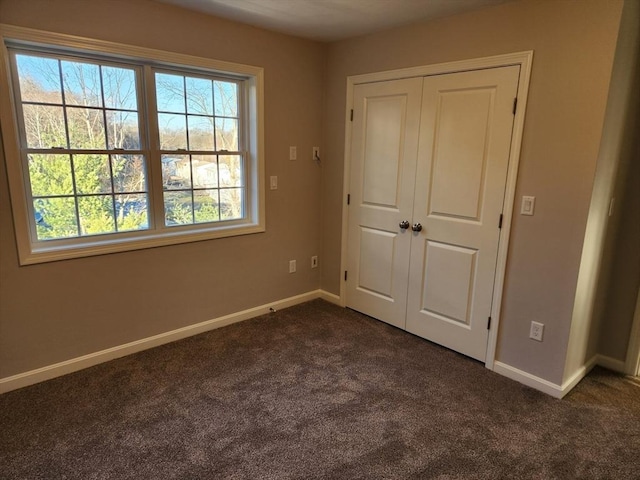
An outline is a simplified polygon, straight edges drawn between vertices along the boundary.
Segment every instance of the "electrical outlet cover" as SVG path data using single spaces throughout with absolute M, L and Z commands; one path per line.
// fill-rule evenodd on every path
M 530 338 L 535 340 L 538 341 L 542 342 L 543 338 L 544 326 L 544 324 L 537 322 L 533 321 L 531 322 L 530 333 Z

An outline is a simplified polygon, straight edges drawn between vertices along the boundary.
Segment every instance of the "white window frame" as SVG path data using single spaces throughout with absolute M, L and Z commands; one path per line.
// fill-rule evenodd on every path
M 240 235 L 265 232 L 264 143 L 264 75 L 263 68 L 182 54 L 0 24 L 1 49 L 0 74 L 0 120 L 20 265 L 25 265 L 162 246 Z M 147 71 L 153 68 L 181 70 L 183 74 L 199 71 L 207 75 L 228 76 L 240 81 L 244 95 L 240 102 L 245 121 L 243 125 L 245 167 L 246 179 L 245 217 L 241 220 L 166 227 L 162 218 L 156 218 L 156 225 L 140 231 L 77 237 L 60 241 L 36 241 L 29 218 L 31 200 L 28 190 L 29 180 L 24 173 L 19 130 L 18 110 L 13 91 L 8 47 L 53 48 L 56 54 L 79 54 L 104 60 L 145 63 Z M 152 165 L 155 159 L 147 157 L 150 209 L 157 208 L 162 192 L 155 181 L 160 165 Z M 154 88 L 153 75 L 145 75 L 145 84 L 138 87 L 147 90 Z M 140 112 L 146 122 L 154 122 L 155 111 Z M 156 149 L 155 139 L 150 138 L 148 148 L 152 151 Z

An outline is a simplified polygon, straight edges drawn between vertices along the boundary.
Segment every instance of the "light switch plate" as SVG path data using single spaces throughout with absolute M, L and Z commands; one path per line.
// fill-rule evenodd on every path
M 293 161 L 296 160 L 297 160 L 297 147 L 295 146 L 290 146 L 289 149 L 289 160 Z
M 270 179 L 270 189 L 272 190 L 276 190 L 278 187 L 278 177 L 276 176 L 271 176 Z
M 535 201 L 535 197 L 533 196 L 522 196 L 521 212 L 519 212 L 523 215 L 527 215 L 531 216 L 534 215 Z

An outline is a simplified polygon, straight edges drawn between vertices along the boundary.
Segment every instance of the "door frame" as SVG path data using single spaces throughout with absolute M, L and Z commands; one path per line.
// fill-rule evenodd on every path
M 353 91 L 354 85 L 415 77 L 422 77 L 467 71 L 517 65 L 521 66 L 517 94 L 517 108 L 514 119 L 504 200 L 502 229 L 500 235 L 492 302 L 491 316 L 492 320 L 489 333 L 485 366 L 493 371 L 496 350 L 508 250 L 519 162 L 533 56 L 533 50 L 466 60 L 421 66 L 351 76 L 347 77 L 347 89 L 345 117 L 345 137 L 341 253 L 341 261 L 340 306 L 346 306 L 346 283 L 342 274 L 346 271 L 347 259 L 348 210 L 347 206 L 350 182 L 351 123 L 350 118 L 353 107 Z
M 632 328 L 630 334 L 625 365 L 625 373 L 634 376 L 640 376 L 640 289 L 639 289 L 637 298 L 635 311 L 633 319 Z

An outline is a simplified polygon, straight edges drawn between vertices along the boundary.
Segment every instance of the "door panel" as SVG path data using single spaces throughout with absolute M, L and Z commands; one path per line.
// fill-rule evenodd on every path
M 430 202 L 430 214 L 437 214 L 477 220 L 480 210 L 484 184 L 483 177 L 486 155 L 485 149 L 489 127 L 495 91 L 491 89 L 466 89 L 458 90 L 452 89 L 441 94 L 438 99 L 436 124 L 438 129 L 434 132 L 433 145 L 433 175 Z
M 419 130 L 422 89 L 422 78 L 410 79 L 359 85 L 354 88 L 354 115 L 352 128 L 349 221 L 347 245 L 347 306 L 401 328 L 405 327 L 408 272 L 411 236 L 398 226 L 401 221 L 411 219 Z
M 423 224 L 423 231 L 414 234 L 411 251 L 406 330 L 482 361 L 485 360 L 488 333 L 487 322 L 490 315 L 499 237 L 498 219 L 502 211 L 513 123 L 512 105 L 517 93 L 519 67 L 514 66 L 429 77 L 424 78 L 419 153 L 417 165 L 413 221 Z
M 362 227 L 360 233 L 360 244 L 359 267 L 357 282 L 357 288 L 362 291 L 368 291 L 369 293 L 381 295 L 393 301 L 393 271 L 397 234 L 385 231 Z
M 477 257 L 477 251 L 472 249 L 449 245 L 437 242 L 426 241 L 425 264 L 424 284 L 422 296 L 423 302 L 421 309 L 441 318 L 467 325 L 469 324 L 471 297 Z
M 398 194 L 399 188 L 398 181 L 401 177 L 402 155 L 405 125 L 404 119 L 407 107 L 405 96 L 389 96 L 366 98 L 366 110 L 363 164 L 364 174 L 362 200 L 362 204 L 379 205 L 398 209 Z

